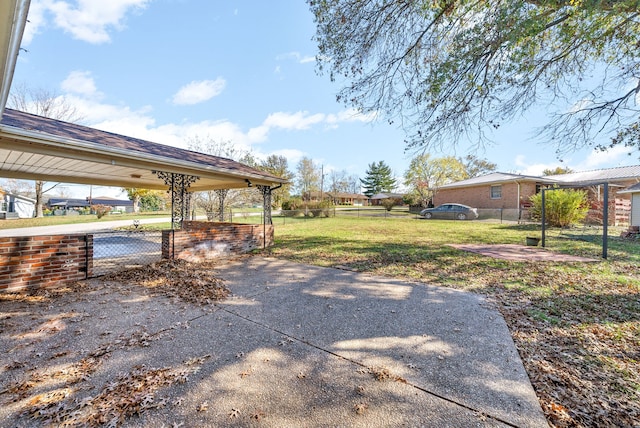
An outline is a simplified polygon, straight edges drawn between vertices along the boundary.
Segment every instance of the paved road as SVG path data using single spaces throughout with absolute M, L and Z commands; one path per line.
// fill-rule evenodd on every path
M 99 221 L 91 223 L 81 223 L 61 225 L 45 226 L 9 229 L 0 230 L 0 237 L 31 236 L 57 234 L 80 233 L 100 231 L 111 230 L 118 227 L 129 226 L 133 226 L 133 219 L 126 220 L 104 221 Z M 172 220 L 168 217 L 157 218 L 139 219 L 140 224 L 147 224 L 167 222 Z

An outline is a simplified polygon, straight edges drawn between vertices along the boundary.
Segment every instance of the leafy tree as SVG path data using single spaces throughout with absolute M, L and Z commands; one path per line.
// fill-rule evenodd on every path
M 466 173 L 465 179 L 473 178 L 484 175 L 496 171 L 498 165 L 485 159 L 481 159 L 474 155 L 470 155 L 458 159 L 464 166 Z
M 365 178 L 360 180 L 365 190 L 364 193 L 366 196 L 370 197 L 378 193 L 387 192 L 393 192 L 397 185 L 395 178 L 394 178 L 390 167 L 383 161 L 380 161 L 376 163 L 374 162 L 368 165 Z
M 542 173 L 543 176 L 566 174 L 574 172 L 571 168 L 567 167 L 562 167 L 558 166 L 558 167 L 552 169 L 550 168 L 544 169 Z
M 205 211 L 207 218 L 211 221 L 217 218 L 221 221 L 225 220 L 224 213 L 227 206 L 251 203 L 256 203 L 260 200 L 258 193 L 249 189 L 220 189 L 198 192 L 194 196 L 194 202 L 196 206 Z M 228 158 L 245 164 L 251 166 L 256 166 L 257 162 L 251 152 L 243 150 L 237 146 L 231 141 L 216 140 L 209 137 L 204 138 L 197 136 L 187 140 L 188 149 L 215 156 Z
M 133 205 L 133 209 L 135 213 L 140 212 L 141 199 L 152 191 L 148 189 L 134 188 L 122 188 L 121 190 L 127 194 L 128 199 L 132 201 Z
M 14 109 L 58 120 L 69 122 L 78 122 L 82 120 L 83 116 L 71 102 L 63 96 L 58 95 L 54 92 L 40 88 L 30 88 L 24 84 L 13 86 L 9 96 L 7 106 Z M 39 218 L 44 216 L 43 210 L 44 198 L 44 194 L 57 187 L 61 183 L 56 183 L 48 185 L 45 181 L 36 180 L 34 184 L 36 204 L 35 216 Z
M 637 0 L 603 1 L 536 0 L 460 2 L 423 0 L 398 1 L 307 0 L 315 17 L 319 73 L 328 72 L 331 80 L 346 79 L 347 83 L 338 94 L 338 100 L 365 112 L 384 112 L 391 121 L 398 117 L 408 133 L 408 146 L 417 148 L 444 144 L 468 136 L 470 130 L 475 130 L 481 143 L 490 138 L 487 132 L 521 115 L 534 105 L 547 104 L 550 117 L 545 132 L 562 152 L 593 143 L 593 137 L 598 134 L 615 135 L 610 145 L 623 144 L 639 149 L 638 127 L 640 108 L 636 101 L 640 85 L 640 50 L 638 44 L 640 6 Z
M 404 176 L 404 183 L 413 197 L 412 199 L 421 205 L 426 206 L 436 193 L 438 188 L 443 185 L 468 178 L 468 174 L 464 164 L 458 159 L 451 156 L 439 158 L 432 158 L 428 153 L 424 153 L 413 158 Z
M 320 190 L 320 185 L 322 179 L 320 169 L 313 161 L 313 160 L 307 157 L 303 157 L 298 163 L 296 168 L 297 172 L 296 183 L 297 181 L 297 189 L 304 199 L 308 193 L 308 192 Z
M 557 189 L 545 192 L 545 215 L 548 226 L 566 227 L 584 220 L 589 210 L 587 192 L 583 190 L 567 189 Z M 542 192 L 530 197 L 532 204 L 532 217 L 540 219 L 542 211 Z
M 294 174 L 288 169 L 288 162 L 286 157 L 274 154 L 269 156 L 257 166 L 258 169 L 283 178 L 289 181 L 293 180 Z M 289 198 L 291 186 L 291 183 L 287 183 L 272 192 L 272 204 L 274 208 L 281 207 L 283 201 Z
M 157 211 L 165 209 L 166 205 L 166 201 L 163 192 L 155 190 L 153 190 L 140 197 L 140 209 L 143 211 Z

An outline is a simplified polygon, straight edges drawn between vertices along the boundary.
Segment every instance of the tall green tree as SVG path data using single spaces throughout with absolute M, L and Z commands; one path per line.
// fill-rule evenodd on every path
M 396 179 L 393 176 L 391 168 L 383 161 L 375 162 L 368 165 L 365 178 L 360 180 L 364 189 L 364 194 L 369 197 L 370 197 L 378 193 L 384 193 L 393 192 L 397 185 Z
M 164 199 L 161 191 L 137 188 L 122 188 L 121 190 L 126 193 L 128 198 L 132 201 L 135 214 L 141 211 L 156 211 L 162 208 L 164 204 Z
M 425 207 L 436 193 L 439 187 L 446 184 L 468 178 L 468 173 L 464 164 L 457 158 L 452 156 L 437 158 L 432 158 L 428 153 L 424 153 L 417 156 L 412 159 L 409 166 L 404 175 L 404 183 L 415 202 Z
M 636 101 L 640 88 L 640 3 L 636 0 L 599 1 L 549 0 L 476 1 L 429 0 L 399 1 L 307 0 L 315 17 L 318 69 L 320 73 L 327 72 L 332 80 L 346 80 L 346 84 L 337 96 L 339 100 L 365 113 L 382 112 L 391 120 L 399 119 L 407 131 L 409 147 L 426 147 L 447 144 L 468 136 L 471 129 L 478 133 L 479 143 L 491 138 L 490 131 L 520 116 L 534 105 L 545 106 L 550 115 L 543 136 L 551 138 L 561 152 L 587 145 L 594 145 L 594 137 L 599 134 L 614 136 L 611 145 L 626 144 L 636 149 L 640 148 L 639 132 L 640 106 Z
M 297 174 L 296 177 L 296 186 L 298 191 L 303 198 L 308 197 L 308 192 L 315 191 L 319 191 L 321 187 L 322 177 L 321 169 L 311 158 L 303 157 L 298 163 L 296 167 Z

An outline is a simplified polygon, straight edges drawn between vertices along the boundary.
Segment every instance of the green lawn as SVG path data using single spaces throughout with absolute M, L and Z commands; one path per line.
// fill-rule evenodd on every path
M 549 422 L 555 426 L 633 426 L 640 414 L 640 259 L 640 241 L 627 241 L 612 236 L 609 243 L 609 259 L 589 263 L 517 262 L 494 259 L 453 249 L 448 243 L 524 244 L 526 236 L 540 236 L 539 226 L 494 223 L 421 220 L 413 218 L 325 218 L 276 224 L 274 246 L 265 253 L 299 262 L 346 269 L 440 285 L 481 293 L 499 308 L 506 320 Z M 547 245 L 548 250 L 599 258 L 601 251 L 599 232 L 576 229 L 572 231 L 550 230 Z

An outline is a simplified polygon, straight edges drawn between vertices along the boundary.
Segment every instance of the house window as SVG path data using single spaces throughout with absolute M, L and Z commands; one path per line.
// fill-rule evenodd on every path
M 501 199 L 502 195 L 502 186 L 500 185 L 495 185 L 490 187 L 490 195 L 491 199 Z

